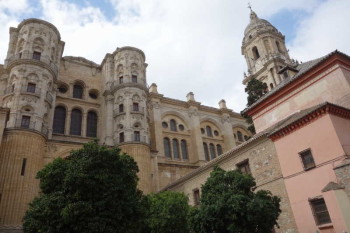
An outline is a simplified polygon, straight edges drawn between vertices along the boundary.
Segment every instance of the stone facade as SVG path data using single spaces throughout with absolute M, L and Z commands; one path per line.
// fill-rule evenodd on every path
M 237 169 L 239 165 L 243 162 L 247 164 L 252 175 L 255 178 L 257 186 L 257 190 L 262 189 L 270 191 L 281 198 L 281 208 L 282 212 L 278 220 L 280 227 L 275 229 L 276 232 L 298 232 L 296 226 L 291 208 L 289 202 L 288 195 L 285 186 L 275 148 L 273 142 L 265 135 L 259 135 L 253 137 L 249 142 L 245 143 L 234 149 L 226 153 L 222 156 L 206 164 L 184 177 L 166 187 L 165 190 L 169 190 L 183 192 L 188 196 L 190 204 L 195 205 L 195 196 L 194 192 L 201 189 L 201 185 L 205 183 L 211 172 L 214 166 L 218 166 L 226 170 L 230 170 Z
M 4 65 L 0 65 L 0 203 L 0 232 L 15 231 L 21 228 L 22 218 L 29 202 L 38 194 L 38 182 L 35 178 L 36 173 L 55 158 L 68 156 L 71 150 L 80 148 L 82 144 L 97 138 L 101 144 L 119 147 L 134 158 L 139 167 L 139 188 L 146 193 L 155 192 L 232 148 L 246 141 L 251 136 L 246 127 L 245 120 L 237 113 L 227 108 L 224 100 L 220 101 L 219 108 L 204 106 L 195 100 L 193 93 L 188 93 L 186 101 L 168 98 L 157 92 L 157 84 L 147 85 L 147 66 L 145 54 L 141 50 L 131 47 L 118 48 L 113 52 L 107 54 L 100 65 L 81 57 L 62 57 L 64 44 L 56 27 L 50 23 L 37 19 L 26 19 L 15 28 L 10 28 L 10 41 L 7 56 Z

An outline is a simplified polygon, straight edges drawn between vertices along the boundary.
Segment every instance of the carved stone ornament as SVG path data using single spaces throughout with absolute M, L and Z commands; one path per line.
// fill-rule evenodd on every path
M 190 108 L 192 109 L 189 109 L 188 113 L 189 117 L 196 116 L 200 115 L 198 114 L 198 110 L 196 109 Z
M 231 116 L 225 115 L 227 116 L 223 116 L 221 119 L 221 123 L 230 123 L 231 122 L 230 117 Z

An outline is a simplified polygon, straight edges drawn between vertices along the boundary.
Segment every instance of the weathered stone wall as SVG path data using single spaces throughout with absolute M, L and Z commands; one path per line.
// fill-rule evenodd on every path
M 252 175 L 256 180 L 257 186 L 257 190 L 261 189 L 270 190 L 275 195 L 279 196 L 281 199 L 281 208 L 282 212 L 278 220 L 280 227 L 276 232 L 297 232 L 296 226 L 285 187 L 275 149 L 273 142 L 266 138 L 261 138 L 248 144 L 243 145 L 236 149 L 230 151 L 200 168 L 171 185 L 166 188 L 170 190 L 184 192 L 189 198 L 189 202 L 192 206 L 194 202 L 193 190 L 201 188 L 201 185 L 205 183 L 215 165 L 217 165 L 226 170 L 235 170 L 238 163 L 248 160 Z
M 334 168 L 334 170 L 340 185 L 342 185 L 345 189 L 345 191 L 349 199 L 350 199 L 350 158 L 346 158 L 341 164 Z

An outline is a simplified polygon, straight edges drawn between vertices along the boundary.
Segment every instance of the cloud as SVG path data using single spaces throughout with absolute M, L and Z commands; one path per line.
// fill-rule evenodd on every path
M 42 10 L 40 17 L 53 23 L 60 31 L 62 40 L 66 41 L 64 55 L 81 56 L 100 64 L 106 53 L 112 53 L 117 47 L 132 46 L 142 49 L 146 55 L 148 84 L 157 83 L 159 92 L 168 97 L 185 100 L 187 92 L 194 91 L 196 100 L 206 105 L 217 107 L 220 100 L 225 99 L 228 106 L 238 112 L 244 108 L 246 101 L 244 87 L 241 83 L 246 66 L 244 58 L 241 54 L 241 46 L 244 29 L 249 21 L 249 12 L 246 1 L 220 0 L 222 1 L 202 0 L 109 0 L 115 14 L 112 18 L 103 16 L 103 10 L 93 5 L 79 1 L 79 6 L 77 3 L 60 0 L 40 0 L 40 6 Z M 288 45 L 293 57 L 303 61 L 324 55 L 336 46 L 346 52 L 349 29 L 344 27 L 348 21 L 349 3 L 345 0 L 309 0 L 307 5 L 304 0 L 285 1 L 277 0 L 254 0 L 251 5 L 261 18 L 268 19 L 275 14 L 284 10 L 306 12 L 305 17 L 298 18 L 299 22 L 295 38 Z M 4 20 L 5 24 L 0 26 L 0 35 L 7 35 L 9 25 L 16 26 L 21 18 L 21 14 L 14 16 L 5 12 L 3 5 L 4 0 L 0 0 L 0 9 L 9 19 Z M 8 44 L 8 37 L 6 42 L 2 39 L 0 59 L 5 57 Z M 11 9 L 17 9 L 21 12 L 20 6 L 14 3 Z

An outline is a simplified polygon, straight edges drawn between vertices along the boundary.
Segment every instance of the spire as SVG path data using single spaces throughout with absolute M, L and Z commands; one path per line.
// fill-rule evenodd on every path
M 256 13 L 252 10 L 252 7 L 249 1 L 248 3 L 248 7 L 250 10 L 250 19 L 253 20 L 258 18 Z

